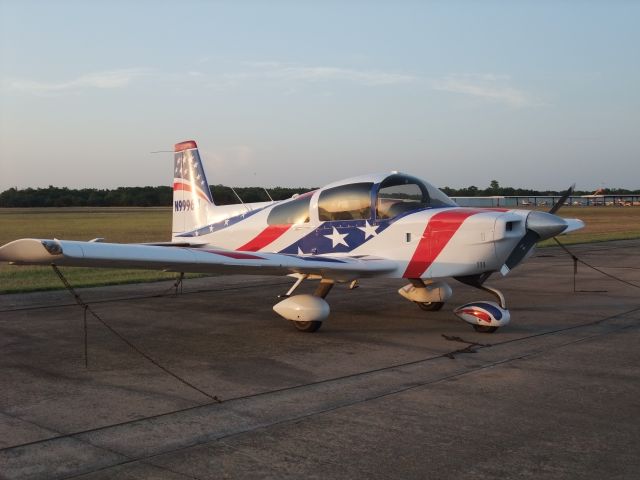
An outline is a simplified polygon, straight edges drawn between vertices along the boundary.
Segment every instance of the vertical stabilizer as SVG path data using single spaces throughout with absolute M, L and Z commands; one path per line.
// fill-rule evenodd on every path
M 213 200 L 201 161 L 196 142 L 190 140 L 176 144 L 174 150 L 173 210 L 172 232 L 174 236 L 181 233 L 190 231 L 207 224 L 209 211 L 214 205 Z

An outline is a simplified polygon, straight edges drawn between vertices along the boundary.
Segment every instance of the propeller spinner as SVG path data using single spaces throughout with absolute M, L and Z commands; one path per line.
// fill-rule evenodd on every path
M 526 221 L 526 232 L 511 253 L 500 270 L 502 275 L 506 275 L 525 258 L 537 242 L 554 237 L 562 233 L 570 226 L 568 222 L 554 214 L 560 209 L 567 199 L 573 192 L 574 185 L 572 185 L 552 207 L 548 212 L 531 211 L 528 215 Z

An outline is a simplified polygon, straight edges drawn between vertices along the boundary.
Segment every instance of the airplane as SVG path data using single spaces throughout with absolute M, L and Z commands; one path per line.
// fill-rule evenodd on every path
M 600 206 L 605 205 L 605 195 L 604 188 L 599 188 L 589 195 L 582 195 L 581 198 L 586 199 L 589 205 L 592 201 L 594 206 Z
M 196 142 L 189 140 L 174 145 L 172 238 L 170 242 L 139 244 L 106 243 L 100 238 L 88 241 L 24 238 L 0 246 L 0 261 L 18 265 L 46 265 L 84 267 L 115 267 L 153 269 L 172 272 L 273 275 L 290 275 L 295 281 L 272 309 L 302 332 L 316 332 L 331 312 L 326 297 L 335 284 L 347 284 L 353 289 L 359 280 L 374 277 L 405 279 L 409 282 L 397 292 L 425 311 L 439 311 L 452 295 L 449 278 L 478 288 L 494 296 L 497 301 L 470 302 L 453 310 L 455 314 L 479 332 L 492 333 L 509 323 L 511 317 L 503 294 L 485 283 L 494 272 L 506 275 L 532 253 L 537 242 L 580 229 L 585 225 L 580 219 L 563 219 L 555 214 L 572 192 L 572 188 L 547 212 L 500 208 L 461 208 L 436 187 L 416 177 L 396 171 L 364 175 L 335 182 L 316 190 L 279 201 L 217 205 L 209 187 Z M 319 282 L 313 294 L 295 294 L 296 289 L 306 280 Z
M 582 195 L 582 198 L 601 198 L 605 196 L 604 188 L 597 188 L 599 189 L 595 190 L 593 194 L 587 195 Z

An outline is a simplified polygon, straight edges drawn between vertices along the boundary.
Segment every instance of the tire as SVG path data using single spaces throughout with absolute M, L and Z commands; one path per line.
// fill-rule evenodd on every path
M 419 307 L 420 308 L 425 311 L 438 311 L 442 309 L 444 305 L 444 302 L 415 302 Z
M 312 333 L 317 331 L 322 325 L 323 321 L 293 321 L 294 324 L 297 330 L 304 332 Z
M 493 333 L 497 331 L 499 327 L 494 326 L 474 325 L 473 326 L 473 327 L 476 332 L 483 333 Z

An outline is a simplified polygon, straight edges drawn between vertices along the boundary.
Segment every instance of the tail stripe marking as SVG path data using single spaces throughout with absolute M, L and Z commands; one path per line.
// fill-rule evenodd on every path
M 192 140 L 188 140 L 177 144 L 175 144 L 174 149 L 175 153 L 180 152 L 187 150 L 194 149 L 198 148 L 196 142 Z
M 189 184 L 178 182 L 174 182 L 173 187 L 173 191 L 178 191 L 182 190 L 183 191 L 191 192 L 193 191 L 191 185 Z M 195 193 L 204 200 L 208 202 L 210 202 L 209 198 L 207 196 L 201 189 L 197 188 L 196 189 Z

